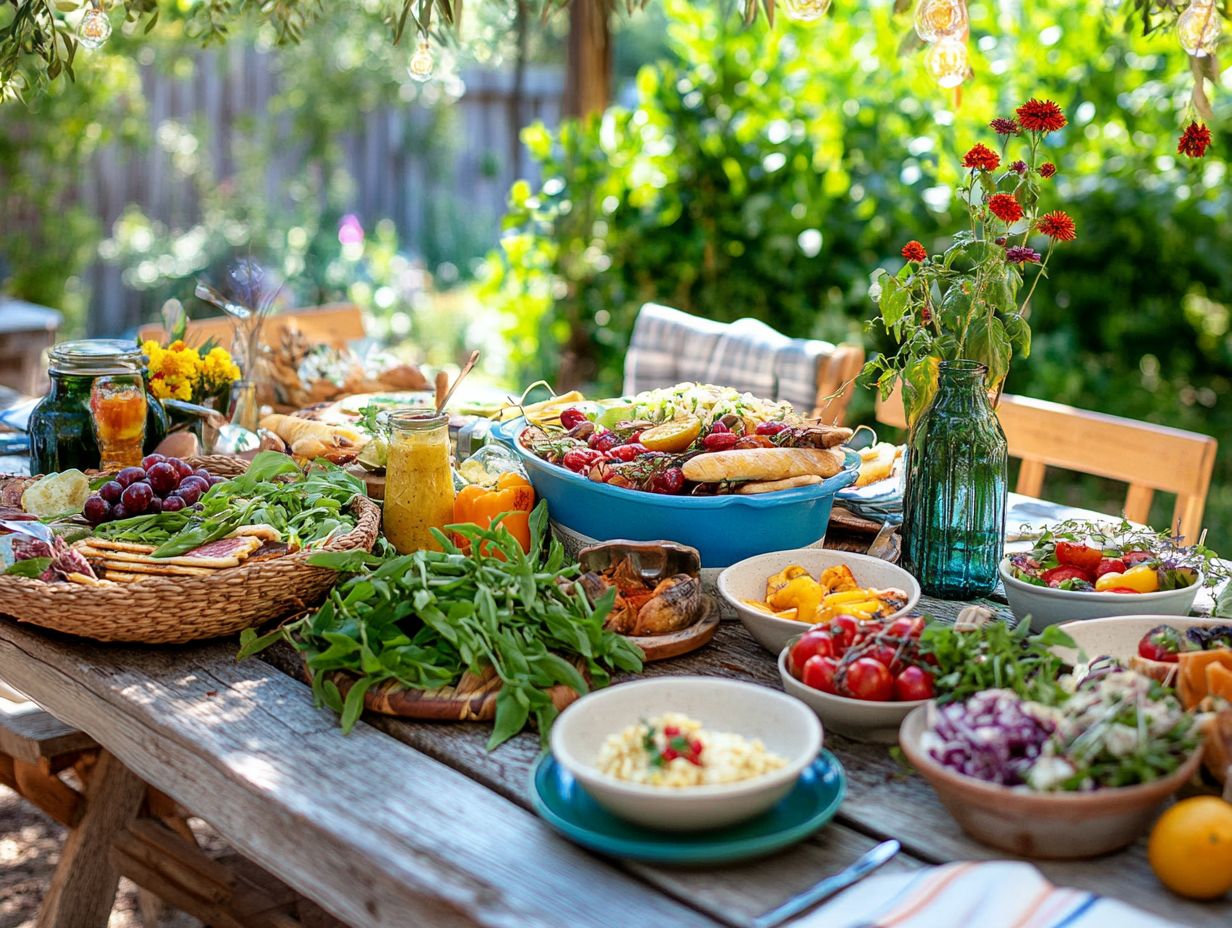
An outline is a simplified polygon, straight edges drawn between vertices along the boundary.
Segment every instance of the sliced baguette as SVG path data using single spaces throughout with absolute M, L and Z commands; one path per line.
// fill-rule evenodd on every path
M 751 481 L 740 485 L 736 490 L 737 494 L 749 495 L 765 493 L 822 483 L 825 479 L 817 475 L 801 475 L 780 480 L 762 481 Z
M 816 476 L 827 478 L 835 475 L 842 470 L 845 460 L 844 452 L 840 449 L 757 448 L 723 451 L 697 455 L 684 463 L 683 472 L 686 479 L 701 483 L 714 483 L 724 481 L 777 481 L 800 476 Z

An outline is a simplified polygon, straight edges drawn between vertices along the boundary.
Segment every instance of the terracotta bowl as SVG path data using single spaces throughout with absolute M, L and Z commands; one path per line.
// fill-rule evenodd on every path
M 929 704 L 915 709 L 904 721 L 900 733 L 900 744 L 909 761 L 933 787 L 942 803 L 966 833 L 986 845 L 1021 856 L 1050 859 L 1072 859 L 1093 857 L 1121 849 L 1146 833 L 1159 807 L 1196 773 L 1201 759 L 1200 747 L 1172 775 L 1148 784 L 1078 793 L 1039 793 L 1022 791 L 968 777 L 941 765 L 925 752 L 920 741 L 927 727 Z

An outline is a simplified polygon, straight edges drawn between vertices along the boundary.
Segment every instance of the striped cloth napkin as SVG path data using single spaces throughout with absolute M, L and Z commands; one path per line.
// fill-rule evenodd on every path
M 1034 866 L 1024 862 L 994 861 L 990 862 L 962 862 L 912 871 L 882 874 L 864 880 L 807 915 L 789 923 L 790 928 L 1165 928 L 1179 924 L 1084 890 L 1053 886 Z
M 798 413 L 808 416 L 815 407 L 817 392 L 817 373 L 821 360 L 837 350 L 833 344 L 818 340 L 789 338 L 759 320 L 745 318 L 726 325 L 657 304 L 647 302 L 638 313 L 625 362 L 623 392 L 628 395 L 687 382 L 711 383 L 731 387 L 762 398 L 789 401 Z

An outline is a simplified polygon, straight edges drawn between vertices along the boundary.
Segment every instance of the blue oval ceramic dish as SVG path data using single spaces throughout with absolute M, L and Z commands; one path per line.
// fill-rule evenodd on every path
M 493 429 L 493 435 L 513 448 L 523 462 L 537 495 L 548 502 L 551 518 L 568 529 L 593 539 L 671 540 L 697 548 L 704 568 L 723 568 L 752 556 L 773 551 L 810 546 L 824 538 L 835 494 L 856 481 L 860 456 L 848 450 L 845 470 L 819 484 L 758 495 L 670 496 L 600 484 L 537 457 L 515 440 L 527 426 L 521 417 Z

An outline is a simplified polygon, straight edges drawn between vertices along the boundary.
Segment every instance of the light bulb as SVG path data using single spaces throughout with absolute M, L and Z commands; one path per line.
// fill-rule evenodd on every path
M 78 37 L 81 45 L 92 50 L 100 48 L 107 40 L 113 30 L 107 15 L 95 2 L 83 15 L 78 28 Z
M 914 21 L 915 29 L 920 38 L 927 42 L 935 42 L 943 37 L 959 35 L 968 25 L 968 17 L 965 0 L 919 0 L 915 12 Z
M 432 77 L 434 66 L 434 59 L 428 37 L 421 36 L 416 50 L 409 62 L 408 69 L 410 76 L 417 81 L 426 82 Z
M 925 60 L 927 70 L 942 88 L 955 88 L 966 80 L 969 71 L 967 46 L 965 41 L 951 37 L 945 37 L 929 47 Z
M 783 6 L 788 17 L 796 21 L 808 23 L 820 20 L 829 10 L 832 0 L 783 0 Z
M 1213 55 L 1217 46 L 1221 29 L 1221 21 L 1220 16 L 1213 3 L 1195 0 L 1181 14 L 1177 22 L 1178 36 L 1182 47 L 1188 54 L 1198 57 Z

